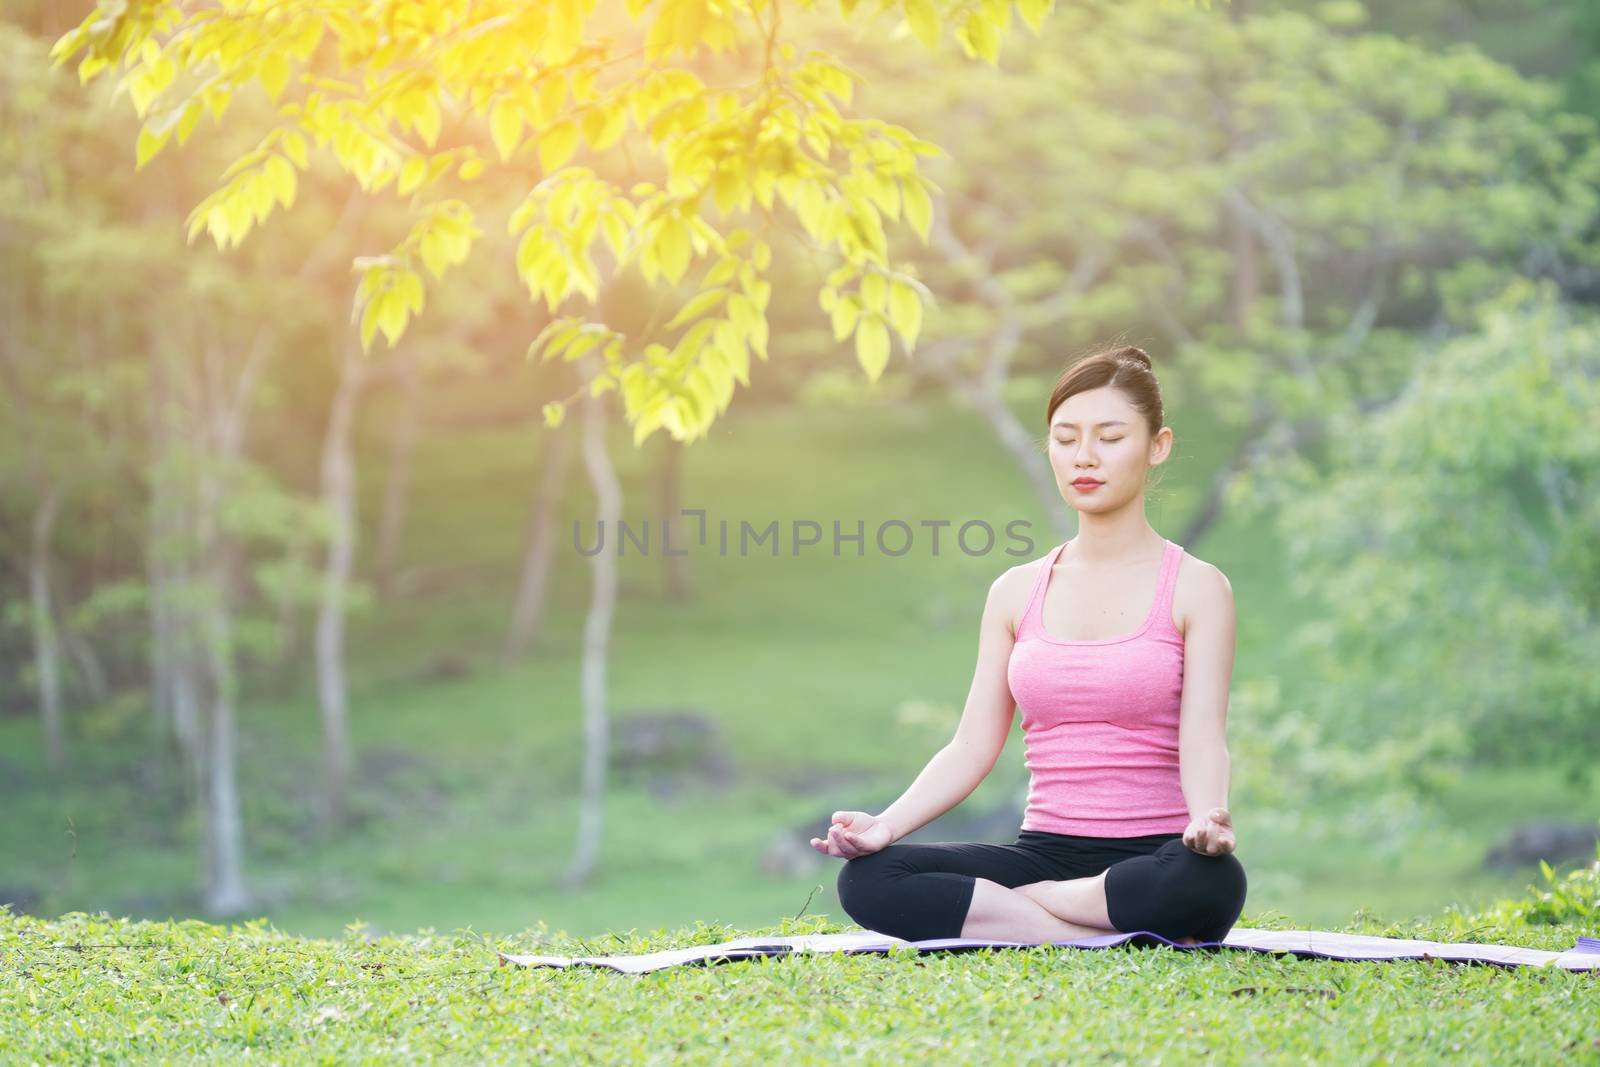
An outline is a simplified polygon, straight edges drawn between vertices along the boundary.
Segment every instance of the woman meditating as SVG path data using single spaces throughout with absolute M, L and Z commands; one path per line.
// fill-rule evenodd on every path
M 1176 942 L 1221 941 L 1241 914 L 1248 888 L 1227 806 L 1230 770 L 1225 725 L 1236 632 L 1231 587 L 1222 572 L 1155 533 L 1144 511 L 1146 475 L 1169 456 L 1173 440 L 1148 354 L 1132 346 L 1099 352 L 1075 362 L 1054 385 L 1046 411 L 1049 459 L 1064 499 L 1079 512 L 1078 534 L 1034 561 L 1013 566 L 992 583 L 983 609 L 975 674 L 955 738 L 935 755 L 903 795 L 880 814 L 836 811 L 825 839 L 812 838 L 814 849 L 846 860 L 836 883 L 843 909 L 864 928 L 909 940 L 964 937 L 1037 943 L 1144 929 Z M 894 843 L 962 802 L 994 767 L 1021 706 L 1030 789 L 1015 843 Z

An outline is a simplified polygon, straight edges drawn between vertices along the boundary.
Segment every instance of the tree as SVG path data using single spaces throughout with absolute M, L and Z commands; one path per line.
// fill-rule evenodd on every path
M 1413 352 L 1405 330 L 1435 324 L 1447 305 L 1472 299 L 1518 268 L 1559 277 L 1592 258 L 1600 161 L 1591 120 L 1563 112 L 1552 89 L 1466 48 L 1438 51 L 1363 30 L 1332 4 L 1316 16 L 1283 10 L 1222 20 L 1191 11 L 1084 0 L 1054 15 L 1043 31 L 1046 45 L 957 79 L 938 77 L 893 50 L 852 57 L 870 72 L 862 103 L 964 150 L 932 172 L 947 192 L 936 210 L 930 247 L 909 252 L 938 301 L 914 365 L 977 409 L 1024 473 L 1046 513 L 1067 520 L 1037 438 L 1011 408 L 1013 371 L 1057 372 L 1064 349 L 1113 334 L 1155 335 L 1171 355 L 1171 393 L 1203 392 L 1224 417 L 1239 450 L 1199 501 L 1182 541 L 1196 541 L 1219 513 L 1230 486 L 1266 453 L 1312 445 L 1325 417 L 1348 405 L 1381 402 L 1405 376 Z M 856 309 L 853 295 L 835 309 L 836 326 L 846 330 Z
M 1592 754 L 1600 740 L 1600 677 L 1592 665 L 1600 631 L 1600 436 L 1593 431 L 1600 404 L 1600 325 L 1592 311 L 1562 302 L 1552 282 L 1516 279 L 1495 299 L 1463 313 L 1467 332 L 1426 349 L 1412 382 L 1380 410 L 1342 412 L 1333 427 L 1342 446 L 1320 459 L 1283 454 L 1261 465 L 1238 502 L 1256 516 L 1276 522 L 1289 551 L 1294 593 L 1319 606 L 1287 639 L 1286 652 L 1310 671 L 1301 699 L 1311 719 L 1336 726 L 1337 738 L 1360 751 L 1418 744 L 1416 771 L 1453 759 L 1562 765 L 1579 781 L 1592 773 Z
M 532 295 L 554 310 L 575 293 L 596 302 L 601 282 L 591 249 L 602 239 L 623 267 L 634 260 L 651 283 L 679 284 L 700 258 L 710 263 L 674 325 L 688 327 L 675 345 L 626 352 L 621 341 L 606 344 L 591 389 L 618 388 L 638 440 L 661 426 L 679 438 L 699 438 L 747 376 L 749 353 L 766 359 L 769 244 L 743 225 L 720 232 L 701 213 L 707 192 L 725 217 L 783 203 L 839 264 L 831 285 L 862 284 L 875 296 L 909 285 L 888 263 L 883 220 L 906 218 L 925 238 L 931 215 L 931 184 L 917 173 L 917 157 L 940 151 L 903 128 L 840 113 L 854 89 L 851 74 L 821 51 L 804 55 L 782 37 L 781 8 L 767 0 L 715 8 L 704 0 L 629 3 L 627 14 L 578 3 L 322 3 L 289 8 L 187 10 L 171 0 L 115 0 L 58 40 L 53 54 L 59 64 L 78 55 L 82 80 L 120 63 L 124 87 L 144 122 L 136 157 L 141 167 L 175 137 L 182 144 L 208 109 L 219 122 L 242 87 L 257 82 L 278 105 L 278 119 L 191 215 L 190 238 L 205 230 L 223 248 L 236 244 L 279 205 L 291 206 L 312 145 L 326 147 L 369 194 L 389 186 L 410 199 L 416 225 L 390 254 L 365 258 L 357 303 L 366 347 L 380 330 L 393 345 L 424 302 L 423 268 L 436 278 L 466 259 L 479 230 L 471 184 L 493 169 L 522 175 L 536 160 L 540 178 L 508 221 L 522 237 L 516 269 Z M 952 6 L 967 52 L 995 61 L 1011 7 L 1003 0 Z M 876 381 L 889 357 L 889 309 L 882 298 L 860 324 L 856 347 L 868 376 Z M 535 346 L 547 358 L 577 359 L 599 342 L 579 321 L 563 321 Z M 903 12 L 924 40 L 936 39 L 942 16 L 933 3 L 911 0 Z M 753 65 L 755 79 L 726 87 L 710 84 L 701 71 L 740 73 Z M 615 147 L 629 159 L 614 170 L 627 191 L 602 175 L 603 154 Z M 1017 9 L 1037 29 L 1049 0 L 1024 0 Z M 633 143 L 660 156 L 657 172 L 632 163 Z M 909 347 L 916 336 L 904 317 L 894 323 Z M 644 135 L 624 141 L 630 119 Z

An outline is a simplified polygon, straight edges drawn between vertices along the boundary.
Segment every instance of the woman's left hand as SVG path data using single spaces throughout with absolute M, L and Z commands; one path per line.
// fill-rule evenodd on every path
M 1233 852 L 1237 844 L 1229 810 L 1223 806 L 1211 809 L 1206 817 L 1192 819 L 1183 835 L 1184 844 L 1193 851 L 1206 855 L 1219 855 Z

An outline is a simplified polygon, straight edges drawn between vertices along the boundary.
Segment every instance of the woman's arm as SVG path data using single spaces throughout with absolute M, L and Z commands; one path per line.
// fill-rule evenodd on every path
M 1010 609 L 1020 585 L 1026 587 L 1027 572 L 1012 568 L 991 583 L 980 623 L 977 663 L 962 716 L 952 740 L 933 757 L 903 795 L 875 818 L 890 824 L 896 841 L 940 816 L 969 796 L 993 768 L 1001 753 L 1013 724 L 1016 707 L 1007 678 L 1007 668 L 1014 641 Z
M 1185 666 L 1180 712 L 1179 743 L 1181 785 L 1191 820 L 1206 820 L 1214 808 L 1227 808 L 1231 766 L 1226 739 L 1226 717 L 1235 649 L 1235 612 L 1230 583 L 1222 572 L 1211 564 L 1197 566 L 1185 633 Z

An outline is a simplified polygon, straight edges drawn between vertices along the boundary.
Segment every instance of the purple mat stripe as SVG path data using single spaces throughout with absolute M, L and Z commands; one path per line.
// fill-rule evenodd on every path
M 1584 936 L 1579 936 L 1571 951 L 1575 952 L 1600 953 L 1600 938 Z

